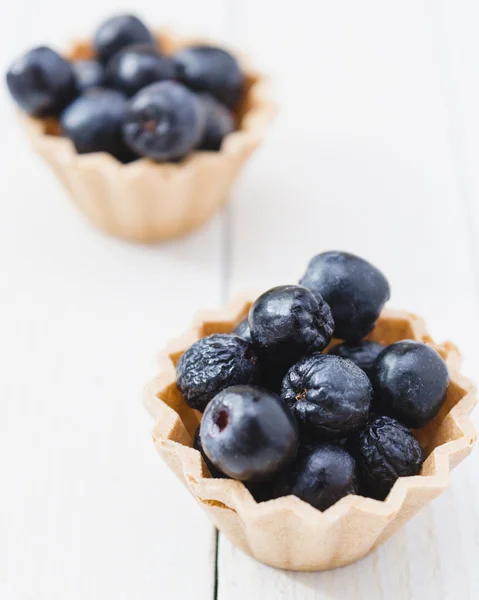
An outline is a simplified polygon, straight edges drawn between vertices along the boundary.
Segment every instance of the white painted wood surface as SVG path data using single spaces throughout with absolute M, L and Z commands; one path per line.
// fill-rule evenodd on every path
M 215 595 L 214 531 L 202 513 L 156 457 L 149 439 L 150 423 L 141 406 L 141 386 L 154 373 L 156 352 L 170 336 L 180 332 L 198 306 L 215 306 L 245 286 L 263 287 L 297 280 L 311 255 L 327 248 L 349 249 L 372 260 L 386 271 L 393 287 L 392 305 L 424 314 L 435 338 L 451 338 L 464 350 L 466 372 L 478 380 L 479 226 L 479 9 L 473 0 L 405 0 L 401 3 L 362 1 L 272 3 L 249 0 L 178 0 L 171 4 L 139 1 L 134 5 L 151 23 L 169 23 L 189 32 L 207 33 L 243 47 L 274 77 L 281 112 L 266 144 L 244 171 L 227 209 L 204 229 L 186 239 L 157 247 L 126 245 L 91 231 L 68 204 L 64 193 L 22 139 L 5 92 L 0 99 L 0 269 L 0 400 L 0 477 L 0 600 L 212 599 Z M 477 451 L 453 473 L 451 488 L 383 546 L 360 563 L 329 573 L 297 574 L 274 571 L 244 556 L 220 536 L 216 595 L 219 600 L 298 598 L 419 599 L 471 599 L 479 597 L 479 492 Z M 6 0 L 0 7 L 0 69 L 21 50 L 40 41 L 62 46 L 72 34 L 85 34 L 102 16 L 130 8 L 128 2 L 86 0 L 76 5 L 61 1 Z

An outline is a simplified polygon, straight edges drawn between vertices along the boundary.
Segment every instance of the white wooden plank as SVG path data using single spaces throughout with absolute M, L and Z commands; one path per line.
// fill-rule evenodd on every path
M 198 307 L 218 305 L 222 288 L 222 225 L 220 217 L 189 238 L 154 247 L 135 246 L 109 239 L 91 230 L 77 215 L 53 177 L 27 145 L 17 124 L 10 101 L 4 93 L 0 99 L 0 195 L 2 199 L 0 225 L 1 296 L 0 329 L 1 398 L 0 439 L 2 490 L 0 497 L 0 596 L 6 600 L 49 599 L 53 600 L 187 598 L 212 599 L 214 591 L 214 528 L 156 455 L 149 433 L 152 424 L 141 405 L 142 387 L 155 374 L 157 353 L 169 337 L 182 332 Z M 16 54 L 41 41 L 60 47 L 73 35 L 87 35 L 99 20 L 109 14 L 133 9 L 130 2 L 85 0 L 75 5 L 57 0 L 45 0 L 40 9 L 33 0 L 20 3 L 3 3 L 0 9 L 1 71 Z M 154 24 L 180 24 L 183 30 L 214 35 L 223 31 L 226 17 L 219 0 L 204 0 L 201 4 L 183 0 L 156 6 L 141 0 L 133 8 Z
M 454 339 L 467 353 L 466 370 L 473 375 L 477 358 L 477 291 L 471 234 L 463 204 L 464 188 L 458 176 L 458 154 L 452 140 L 456 132 L 451 112 L 448 83 L 444 78 L 444 57 L 435 2 L 427 0 L 394 4 L 376 1 L 311 4 L 300 0 L 292 6 L 276 5 L 273 19 L 269 6 L 246 0 L 237 5 L 237 36 L 275 77 L 282 110 L 271 137 L 238 186 L 233 209 L 231 290 L 254 286 L 259 288 L 298 280 L 310 256 L 324 249 L 337 248 L 353 251 L 373 261 L 387 273 L 392 285 L 392 304 L 425 315 L 434 337 Z M 477 597 L 479 585 L 475 567 L 479 521 L 477 511 L 478 487 L 473 478 L 478 463 L 474 455 L 452 475 L 452 487 L 383 546 L 360 563 L 330 573 L 314 574 L 282 573 L 263 566 L 243 555 L 222 537 L 219 549 L 219 599 L 279 597 L 324 598 L 440 598 Z

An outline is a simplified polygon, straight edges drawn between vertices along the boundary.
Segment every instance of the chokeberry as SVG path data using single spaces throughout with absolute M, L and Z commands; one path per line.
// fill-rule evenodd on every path
M 434 348 L 424 343 L 410 340 L 403 340 L 389 346 L 379 354 L 373 366 L 372 379 L 375 395 L 375 409 L 379 412 L 390 415 L 411 428 L 418 428 L 422 427 L 432 420 L 438 413 L 446 398 L 449 382 L 449 376 L 448 369 L 444 361 Z
M 251 333 L 249 326 L 248 320 L 249 319 L 245 318 L 237 325 L 233 331 L 233 333 L 234 333 L 249 342 L 252 342 Z
M 328 353 L 334 355 L 350 360 L 360 368 L 370 377 L 371 375 L 373 365 L 378 355 L 386 346 L 382 344 L 367 340 L 363 340 L 357 343 L 345 342 L 337 344 L 329 349 Z
M 257 299 L 250 309 L 249 322 L 253 341 L 269 359 L 288 365 L 293 364 L 303 356 L 323 350 L 329 342 L 332 335 L 334 324 L 329 307 L 320 295 L 302 286 L 291 285 L 275 287 L 266 292 Z
M 162 81 L 148 86 L 139 91 L 128 103 L 123 129 L 125 140 L 132 150 L 143 156 L 150 157 L 159 161 L 178 159 L 184 156 L 198 145 L 203 134 L 205 122 L 204 107 L 198 97 L 178 82 L 170 81 Z
M 241 384 L 257 384 L 261 377 L 261 368 L 259 359 L 252 345 L 235 334 L 214 334 L 199 340 L 183 353 L 176 366 L 177 382 L 177 387 L 190 407 L 203 411 L 212 398 L 222 390 L 228 387 Z
M 201 440 L 200 425 L 196 431 L 193 442 L 193 448 L 199 451 L 210 473 L 213 478 L 228 478 L 228 476 L 221 472 L 210 460 L 204 451 Z
M 277 395 L 267 390 L 244 385 L 227 388 L 214 397 L 205 410 L 201 425 L 201 438 L 204 451 L 216 467 L 234 479 L 245 481 L 264 481 L 271 478 L 295 458 L 298 446 L 298 430 L 290 410 Z
M 133 44 L 155 43 L 154 37 L 147 28 L 136 16 L 130 15 L 120 15 L 108 19 L 100 25 L 94 36 L 94 47 L 98 57 L 105 65 L 109 59 L 122 49 Z
M 385 499 L 395 482 L 400 477 L 413 476 L 419 474 L 423 461 L 423 453 L 419 443 L 409 430 L 397 420 L 387 416 L 380 416 L 370 422 L 351 443 L 350 447 L 356 459 L 359 468 L 361 491 L 366 495 L 381 500 Z
M 310 432 L 325 440 L 338 440 L 347 436 L 363 427 L 367 421 L 372 399 L 372 386 L 366 374 L 352 362 L 337 356 L 318 354 L 303 358 L 290 369 L 283 380 L 281 391 L 282 398 L 291 408 L 301 428 Z
M 205 108 L 206 118 L 205 130 L 201 141 L 198 148 L 201 150 L 214 151 L 218 151 L 224 138 L 233 131 L 235 126 L 233 116 L 229 110 L 212 96 L 208 94 L 202 94 L 200 97 Z
M 36 116 L 58 116 L 63 109 L 74 99 L 77 92 L 74 75 L 70 64 L 50 47 L 35 47 L 14 61 L 8 70 L 6 80 L 10 93 L 18 105 L 29 114 Z
M 321 294 L 326 302 L 330 305 L 335 324 L 334 336 L 349 341 L 358 341 L 371 331 L 385 303 L 390 298 L 390 290 L 388 282 L 382 273 L 375 267 L 366 261 L 354 255 L 344 252 L 330 251 L 315 256 L 310 262 L 305 273 L 299 283 Z
M 206 92 L 211 94 L 228 107 L 233 108 L 237 105 L 241 97 L 244 84 L 244 77 L 236 60 L 228 51 L 212 46 L 202 45 L 187 47 L 177 52 L 174 56 L 177 66 L 178 78 L 189 88 L 198 92 Z
M 322 511 L 327 509 L 343 497 L 352 494 L 356 494 L 359 488 L 356 462 L 352 456 L 343 448 L 338 445 L 329 443 L 321 443 L 317 444 L 308 444 L 300 447 L 296 460 L 288 467 L 282 471 L 272 483 L 272 497 L 279 497 L 289 495 L 294 495 Z

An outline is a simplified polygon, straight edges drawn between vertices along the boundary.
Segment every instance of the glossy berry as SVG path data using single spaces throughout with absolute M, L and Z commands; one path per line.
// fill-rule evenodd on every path
M 103 65 L 99 62 L 95 60 L 79 60 L 71 63 L 72 68 L 74 75 L 77 89 L 81 93 L 93 88 L 99 88 L 104 86 L 105 80 L 105 75 Z
M 200 97 L 204 105 L 206 113 L 206 121 L 204 133 L 202 139 L 198 148 L 201 150 L 216 151 L 220 150 L 221 144 L 224 138 L 234 130 L 235 126 L 233 117 L 230 111 L 213 97 L 208 94 L 203 94 Z
M 368 424 L 351 446 L 358 464 L 360 475 L 361 489 L 364 494 L 380 500 L 385 499 L 395 482 L 400 477 L 413 476 L 419 474 L 423 461 L 423 454 L 420 444 L 408 429 L 398 421 L 388 416 L 380 416 Z
M 78 153 L 82 154 L 96 152 L 108 152 L 120 160 L 126 160 L 131 153 L 125 146 L 122 135 L 122 127 L 126 106 L 126 99 L 121 93 L 112 90 L 96 89 L 90 91 L 73 102 L 64 112 L 61 117 L 61 125 L 65 136 L 72 140 Z
M 260 381 L 261 369 L 258 357 L 252 345 L 234 334 L 214 334 L 197 341 L 181 356 L 176 366 L 177 386 L 189 406 L 203 412 L 210 400 L 222 390 L 228 387 L 240 384 L 255 384 Z
M 372 378 L 375 394 L 375 405 L 377 412 L 382 412 L 400 420 L 405 425 L 412 428 L 418 428 L 422 427 L 432 420 L 438 413 L 446 398 L 449 382 L 449 375 L 447 367 L 443 359 L 432 347 L 420 342 L 409 340 L 403 340 L 388 346 L 378 357 L 374 365 Z
M 72 69 L 69 63 L 53 50 L 47 47 L 37 47 L 24 54 L 13 62 L 7 72 L 6 80 L 10 93 L 18 105 L 29 114 L 36 116 L 57 116 L 74 98 L 76 94 L 75 80 Z
M 241 97 L 244 84 L 244 77 L 236 60 L 228 51 L 212 46 L 201 45 L 188 47 L 181 50 L 174 55 L 178 70 L 178 78 L 191 89 L 200 92 L 206 92 L 211 94 L 228 107 L 232 108 L 237 105 Z
M 249 318 L 252 339 L 269 359 L 289 365 L 293 364 L 305 355 L 324 350 L 332 336 L 334 324 L 329 307 L 324 301 L 321 296 L 302 286 L 289 285 L 272 288 L 257 299 L 250 309 Z
M 346 342 L 338 344 L 329 349 L 328 353 L 334 355 L 350 360 L 365 372 L 370 378 L 372 370 L 372 367 L 378 355 L 386 347 L 382 344 L 366 340 L 362 340 L 362 341 L 355 343 Z
M 128 46 L 135 44 L 155 44 L 154 38 L 145 25 L 136 17 L 132 15 L 120 15 L 106 20 L 98 29 L 95 34 L 93 42 L 96 53 L 99 59 L 105 64 L 119 51 Z
M 252 342 L 251 333 L 249 326 L 248 319 L 246 318 L 239 323 L 233 331 L 233 333 L 234 333 L 239 336 L 245 340 L 249 342 Z
M 300 447 L 297 458 L 290 466 L 280 473 L 272 485 L 272 497 L 294 495 L 318 509 L 324 511 L 346 495 L 358 493 L 358 481 L 357 468 L 354 458 L 344 449 L 338 445 L 327 443 L 311 444 Z
M 130 46 L 117 53 L 108 63 L 106 71 L 106 77 L 110 86 L 122 92 L 128 96 L 132 96 L 140 90 L 148 85 L 159 81 L 171 79 L 175 78 L 175 64 L 172 59 L 160 55 L 156 47 L 151 45 L 137 45 Z
M 243 481 L 263 481 L 271 478 L 282 468 L 295 458 L 298 445 L 298 433 L 296 424 L 289 409 L 276 394 L 266 390 L 245 385 L 229 387 L 219 393 L 206 408 L 201 425 L 201 439 L 205 453 L 217 468 L 231 477 Z
M 199 451 L 202 457 L 205 462 L 210 473 L 213 478 L 227 478 L 227 476 L 218 469 L 215 466 L 210 460 L 204 451 L 201 440 L 201 436 L 200 427 L 198 427 L 196 431 L 195 436 L 193 442 L 193 448 Z
M 146 87 L 139 92 L 129 101 L 123 129 L 126 142 L 136 153 L 162 161 L 171 160 L 181 158 L 198 145 L 203 134 L 205 121 L 204 107 L 198 97 L 179 83 L 171 81 L 163 81 Z
M 283 380 L 281 391 L 282 398 L 290 406 L 302 429 L 313 431 L 320 439 L 337 440 L 348 436 L 363 427 L 367 421 L 372 399 L 372 386 L 366 374 L 351 361 L 333 355 L 315 354 L 301 360 L 290 369 Z
M 326 302 L 330 305 L 335 324 L 334 336 L 349 341 L 358 341 L 371 331 L 385 303 L 390 298 L 390 290 L 388 282 L 382 273 L 375 267 L 366 261 L 354 255 L 344 252 L 330 251 L 316 256 L 310 261 L 305 274 L 301 280 L 301 284 L 321 294 Z

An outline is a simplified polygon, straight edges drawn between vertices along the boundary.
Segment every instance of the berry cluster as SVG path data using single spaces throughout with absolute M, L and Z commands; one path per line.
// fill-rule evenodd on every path
M 384 500 L 398 477 L 418 475 L 423 462 L 422 448 L 409 428 L 421 428 L 435 417 L 445 400 L 449 383 L 448 370 L 444 361 L 432 347 L 416 341 L 402 340 L 387 346 L 363 339 L 372 329 L 390 293 L 388 281 L 379 270 L 362 258 L 343 252 L 327 252 L 312 258 L 300 284 L 276 287 L 264 293 L 254 302 L 246 319 L 230 334 L 213 334 L 194 343 L 177 362 L 177 386 L 189 406 L 204 413 L 193 446 L 200 451 L 213 477 L 227 477 L 243 481 L 258 501 L 294 494 L 322 511 L 347 494 L 360 494 Z M 332 337 L 345 340 L 329 348 Z
M 235 58 L 225 50 L 207 45 L 198 45 L 185 48 L 169 56 L 163 53 L 160 45 L 151 32 L 137 17 L 124 15 L 108 19 L 97 30 L 93 39 L 95 59 L 69 62 L 49 47 L 36 47 L 14 61 L 7 73 L 7 84 L 13 98 L 22 109 L 33 116 L 58 118 L 64 135 L 72 140 L 78 153 L 107 152 L 125 164 L 140 157 L 149 157 L 158 161 L 175 161 L 195 150 L 219 151 L 223 138 L 235 129 L 234 111 L 241 99 L 245 83 L 244 76 Z

